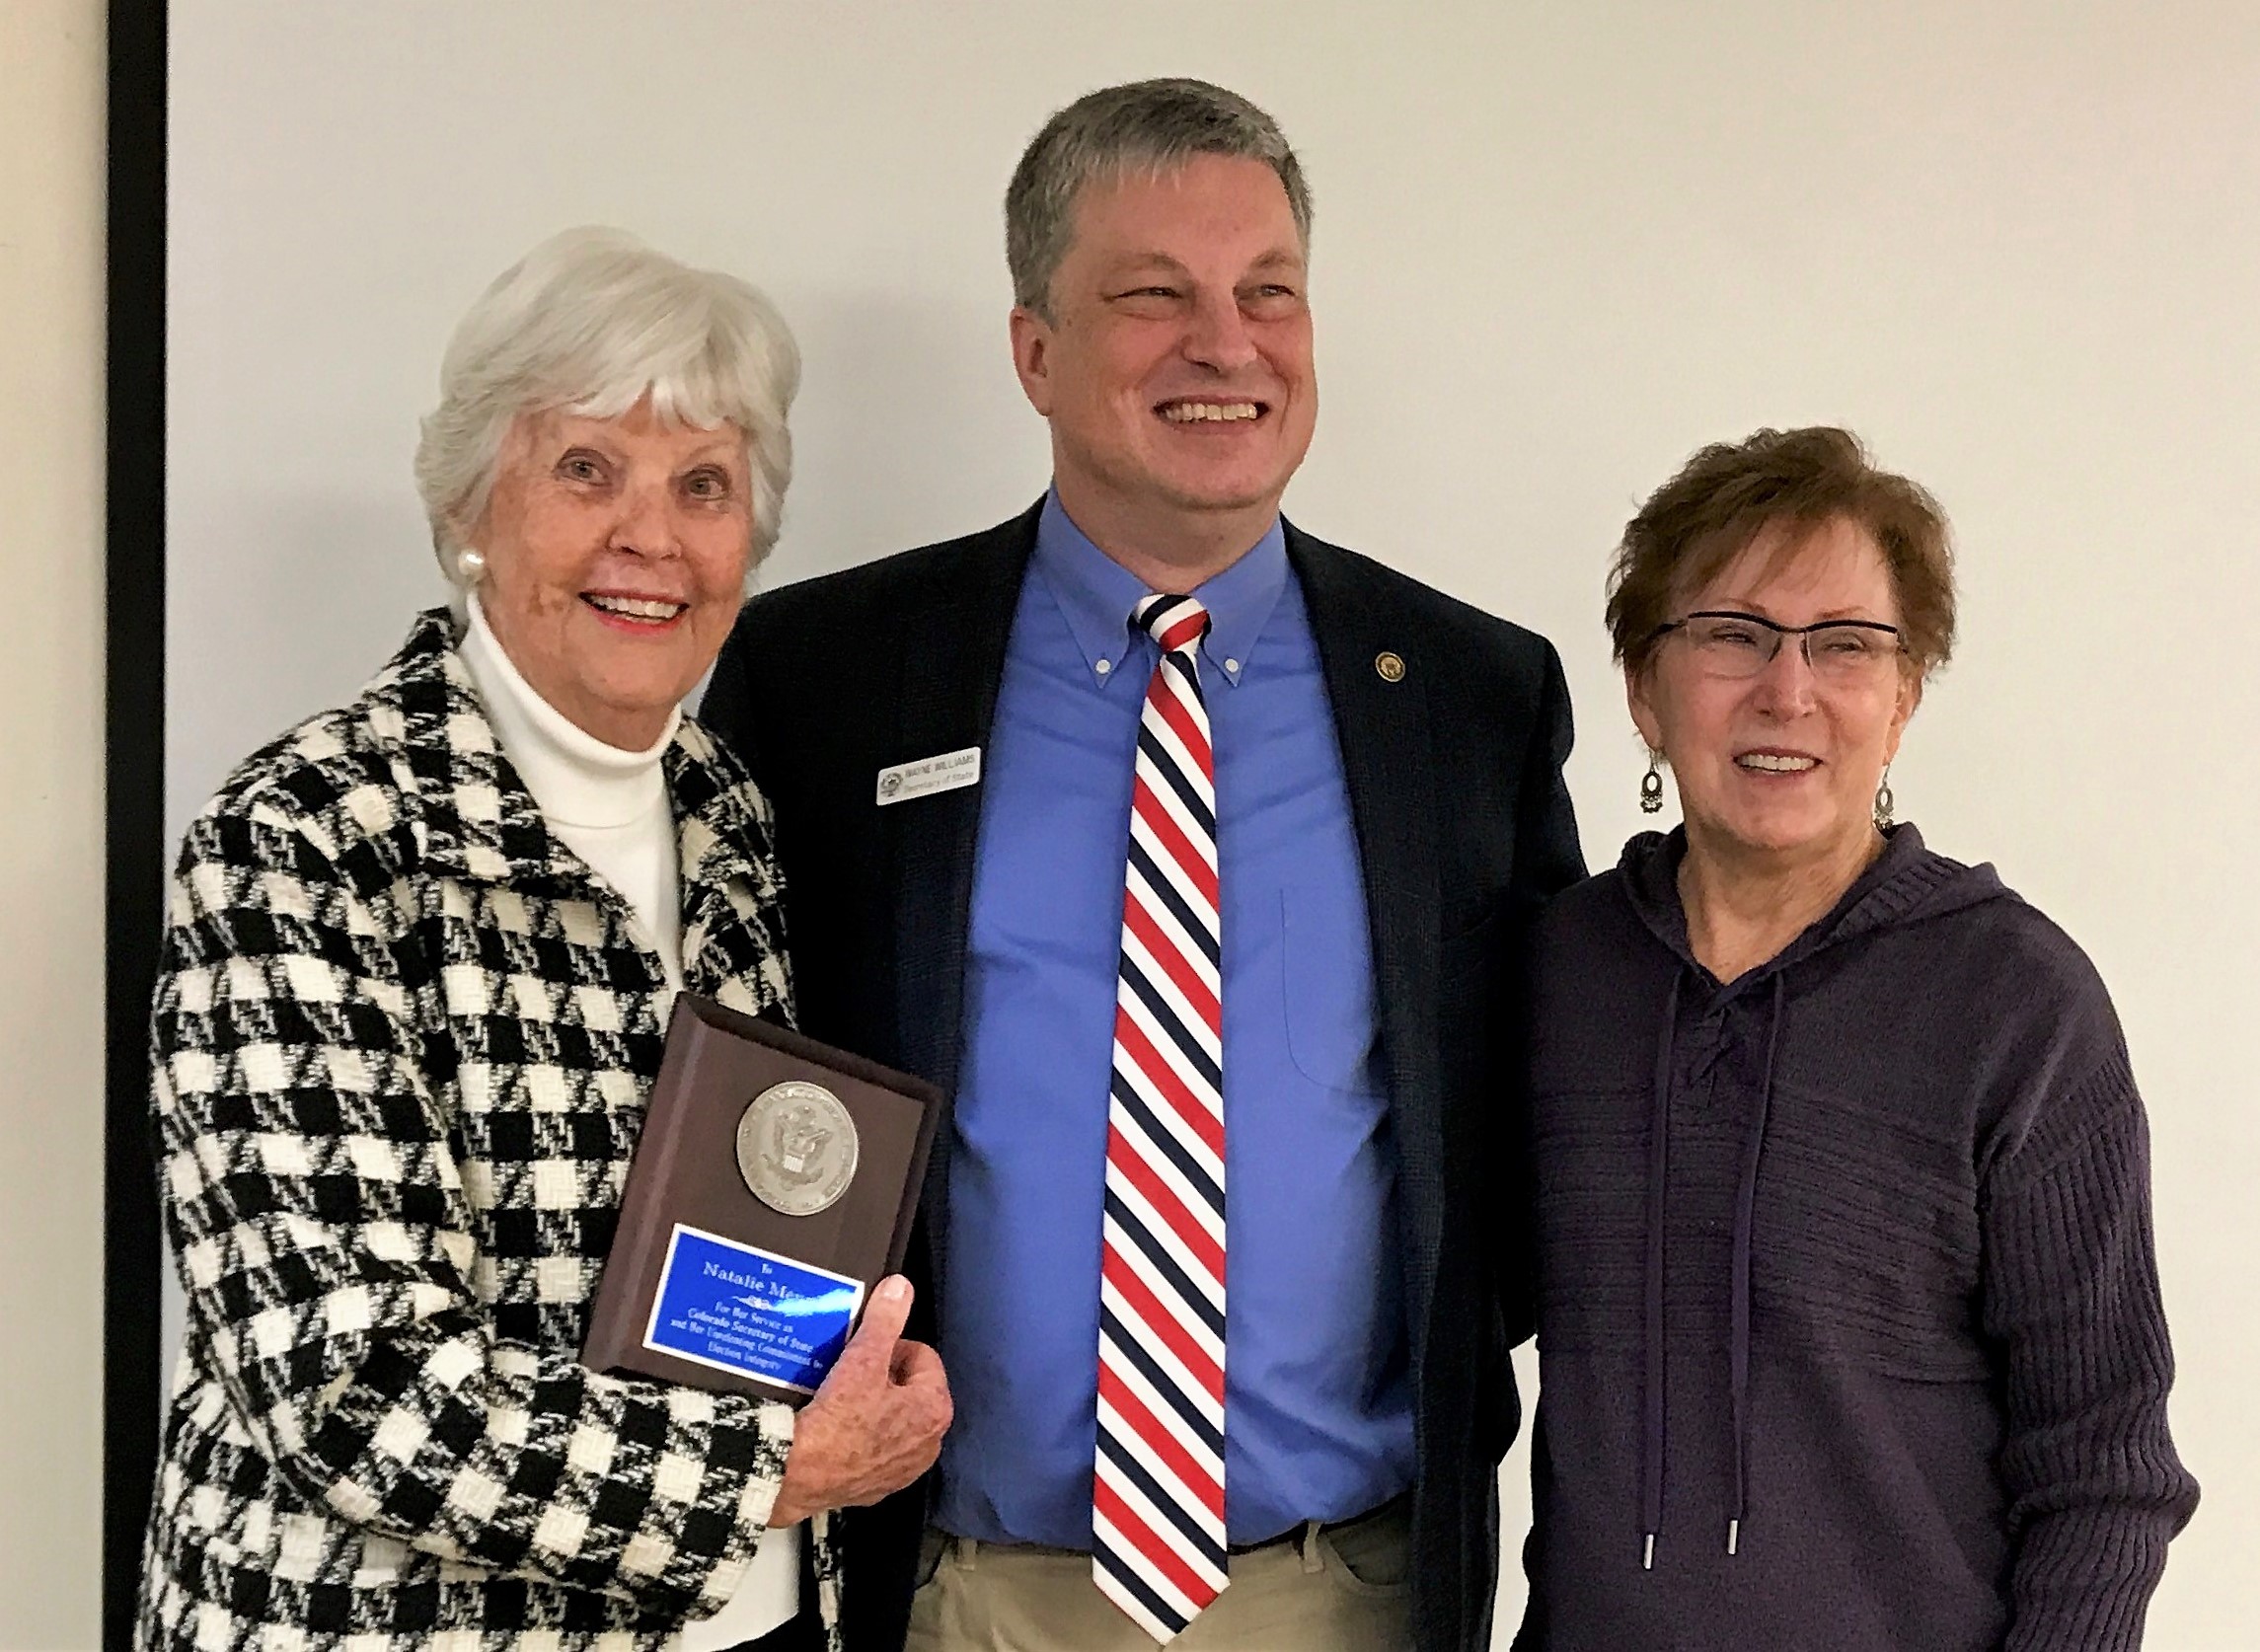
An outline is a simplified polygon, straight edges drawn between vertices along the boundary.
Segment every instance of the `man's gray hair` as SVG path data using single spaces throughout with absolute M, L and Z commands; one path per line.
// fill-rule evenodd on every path
M 707 429 L 730 422 L 743 432 L 753 491 L 750 560 L 757 564 L 776 542 L 792 462 L 788 413 L 799 383 L 798 348 L 779 312 L 757 289 L 731 274 L 691 268 L 619 230 L 581 227 L 545 240 L 495 279 L 459 322 L 442 360 L 440 404 L 423 421 L 414 469 L 442 568 L 457 584 L 465 581 L 459 554 L 488 503 L 504 438 L 517 415 L 562 410 L 590 418 L 618 417 L 646 396 L 662 420 Z
M 1074 238 L 1077 201 L 1087 185 L 1115 183 L 1132 174 L 1155 176 L 1171 172 L 1197 156 L 1210 154 L 1260 161 L 1280 177 L 1304 249 L 1309 250 L 1312 200 L 1300 164 L 1275 119 L 1244 98 L 1202 80 L 1171 78 L 1129 83 L 1090 93 L 1051 116 L 1022 153 L 1006 192 L 1007 255 L 1017 303 L 1049 321 L 1050 284 Z

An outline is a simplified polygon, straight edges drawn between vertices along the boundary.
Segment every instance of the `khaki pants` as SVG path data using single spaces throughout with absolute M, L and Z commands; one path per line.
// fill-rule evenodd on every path
M 1410 1498 L 1403 1496 L 1361 1518 L 1329 1527 L 1308 1525 L 1278 1541 L 1230 1557 L 1230 1584 L 1170 1646 L 1173 1652 L 1394 1652 L 1411 1647 L 1408 1589 Z M 1152 1638 L 1096 1590 L 1089 1554 L 1038 1546 L 990 1544 L 929 1531 L 905 1652 L 1152 1652 Z

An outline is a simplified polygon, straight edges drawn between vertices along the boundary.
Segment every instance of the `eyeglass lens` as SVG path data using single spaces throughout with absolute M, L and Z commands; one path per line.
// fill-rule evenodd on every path
M 1715 617 L 1691 617 L 1683 629 L 1702 667 L 1715 675 L 1738 677 L 1755 675 L 1770 663 L 1789 634 L 1748 619 Z M 1846 680 L 1862 678 L 1891 661 L 1898 651 L 1898 640 L 1889 633 L 1851 625 L 1823 626 L 1797 635 L 1813 672 L 1826 678 Z

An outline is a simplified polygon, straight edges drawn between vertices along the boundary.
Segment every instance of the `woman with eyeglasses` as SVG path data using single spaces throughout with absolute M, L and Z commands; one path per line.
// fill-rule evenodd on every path
M 1926 491 L 1874 466 L 1845 430 L 1770 431 L 1701 450 L 1626 526 L 1606 609 L 1634 722 L 1650 750 L 1642 806 L 1660 810 L 1665 766 L 1676 780 L 1684 826 L 1631 840 L 1618 867 L 1563 894 L 1539 923 L 1531 1003 L 1542 1360 L 1528 1614 L 1516 1646 L 1535 1652 L 1637 1648 L 2135 1648 L 2172 1538 L 2198 1499 L 2165 1426 L 2171 1360 L 2151 1250 L 2146 1119 L 2107 991 L 2076 944 L 1985 867 L 1947 860 L 1892 815 L 1889 763 L 1955 628 L 1947 523 Z

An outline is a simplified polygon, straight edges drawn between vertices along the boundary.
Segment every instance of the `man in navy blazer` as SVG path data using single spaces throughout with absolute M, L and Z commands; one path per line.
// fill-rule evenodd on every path
M 908 1268 L 920 1296 L 912 1330 L 942 1348 L 958 1412 L 936 1472 L 904 1494 L 837 1517 L 844 1630 L 851 1652 L 1010 1644 L 1151 1647 L 1152 1617 L 1119 1603 L 1173 1598 L 1177 1545 L 1202 1543 L 1230 1584 L 1177 1614 L 1184 1646 L 1486 1647 L 1497 1561 L 1495 1467 L 1520 1419 L 1507 1349 L 1531 1328 L 1523 1097 L 1510 1053 L 1520 947 L 1534 909 L 1584 871 L 1562 775 L 1571 721 L 1559 661 L 1545 640 L 1287 524 L 1278 507 L 1316 422 L 1304 178 L 1275 122 L 1240 97 L 1196 81 L 1155 81 L 1093 93 L 1053 117 L 1023 155 L 1007 197 L 1016 369 L 1053 437 L 1053 486 L 1032 509 L 993 529 L 754 598 L 724 650 L 701 715 L 745 757 L 774 808 L 802 1028 L 934 1081 L 948 1094 Z M 1223 1150 L 1223 1539 L 1172 1529 L 1171 1453 L 1110 1447 L 1099 1419 L 1101 1216 L 1115 1217 L 1116 1002 L 1130 980 L 1123 881 L 1141 713 L 1160 651 L 1131 614 L 1149 594 L 1191 595 L 1207 614 L 1194 667 L 1212 737 Z M 1092 1581 L 1094 1454 L 1112 1451 L 1125 1494 L 1098 1528 L 1112 1598 Z M 1166 1349 L 1131 1353 L 1132 1413 L 1168 1413 Z

